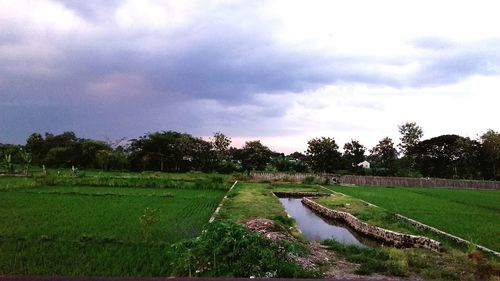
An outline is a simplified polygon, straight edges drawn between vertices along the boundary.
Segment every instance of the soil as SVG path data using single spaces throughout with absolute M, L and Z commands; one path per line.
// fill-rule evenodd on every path
M 333 252 L 326 249 L 327 248 L 316 241 L 309 241 L 306 245 L 309 249 L 310 255 L 303 257 L 293 254 L 289 254 L 289 258 L 306 269 L 316 270 L 320 268 L 324 270 L 326 266 L 325 278 L 330 278 L 346 280 L 374 280 L 385 280 L 394 281 L 399 280 L 412 281 L 423 280 L 423 279 L 411 277 L 407 278 L 390 277 L 378 274 L 374 274 L 367 276 L 358 275 L 353 273 L 360 265 L 349 262 L 338 256 Z M 277 226 L 273 220 L 258 218 L 250 220 L 245 223 L 246 227 L 255 232 L 259 233 L 265 237 L 275 241 L 284 240 L 292 242 L 298 242 L 298 240 L 289 233 L 284 231 Z

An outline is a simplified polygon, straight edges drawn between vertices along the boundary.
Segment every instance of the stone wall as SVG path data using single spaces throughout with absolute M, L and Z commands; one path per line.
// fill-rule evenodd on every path
M 361 233 L 392 244 L 399 247 L 417 247 L 430 249 L 435 251 L 439 251 L 441 247 L 441 243 L 427 237 L 413 235 L 400 233 L 374 226 L 361 221 L 351 214 L 345 212 L 333 210 L 325 207 L 308 198 L 304 197 L 301 202 L 316 212 L 326 217 L 342 220 L 355 230 Z
M 331 195 L 330 193 L 320 192 L 273 192 L 277 197 L 294 198 L 313 197 L 329 196 Z

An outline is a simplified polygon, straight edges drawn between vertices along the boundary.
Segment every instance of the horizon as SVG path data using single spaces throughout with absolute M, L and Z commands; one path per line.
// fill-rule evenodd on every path
M 354 138 L 370 150 L 386 135 L 399 144 L 398 125 L 414 121 L 424 129 L 423 140 L 446 134 L 454 134 L 475 139 L 489 129 L 500 131 L 498 113 L 500 85 L 500 19 L 496 14 L 500 4 L 494 1 L 453 1 L 407 3 L 399 1 L 364 2 L 300 1 L 291 3 L 286 1 L 247 2 L 243 1 L 141 1 L 137 0 L 95 1 L 0 1 L 0 25 L 10 27 L 0 30 L 0 143 L 22 144 L 31 133 L 74 131 L 78 137 L 97 139 L 135 138 L 154 131 L 173 130 L 205 138 L 220 130 L 240 146 L 247 140 L 259 140 L 273 150 L 285 153 L 304 152 L 310 139 L 320 137 L 333 137 L 340 146 Z

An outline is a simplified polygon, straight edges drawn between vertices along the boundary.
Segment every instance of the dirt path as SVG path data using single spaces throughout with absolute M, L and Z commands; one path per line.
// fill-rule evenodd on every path
M 295 255 L 288 256 L 295 262 L 304 268 L 309 269 L 327 268 L 325 274 L 325 278 L 340 280 L 374 280 L 385 280 L 394 281 L 398 280 L 413 281 L 419 281 L 424 279 L 414 277 L 408 277 L 404 278 L 387 276 L 378 274 L 374 274 L 366 276 L 353 273 L 360 265 L 349 262 L 338 256 L 333 252 L 328 250 L 326 247 L 315 241 L 311 241 L 306 244 L 310 251 L 308 256 L 302 257 Z M 246 227 L 253 231 L 257 232 L 274 241 L 283 240 L 294 242 L 299 241 L 290 234 L 279 230 L 279 229 L 272 220 L 266 219 L 254 219 L 245 223 Z

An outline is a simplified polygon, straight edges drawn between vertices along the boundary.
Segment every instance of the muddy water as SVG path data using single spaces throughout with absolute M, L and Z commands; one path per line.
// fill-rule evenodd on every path
M 357 237 L 347 228 L 333 221 L 329 221 L 319 216 L 310 209 L 301 203 L 301 198 L 279 198 L 279 200 L 285 208 L 289 215 L 295 219 L 300 229 L 309 240 L 319 240 L 334 239 L 341 243 L 360 246 L 364 246 L 368 241 L 361 241 L 361 237 Z

